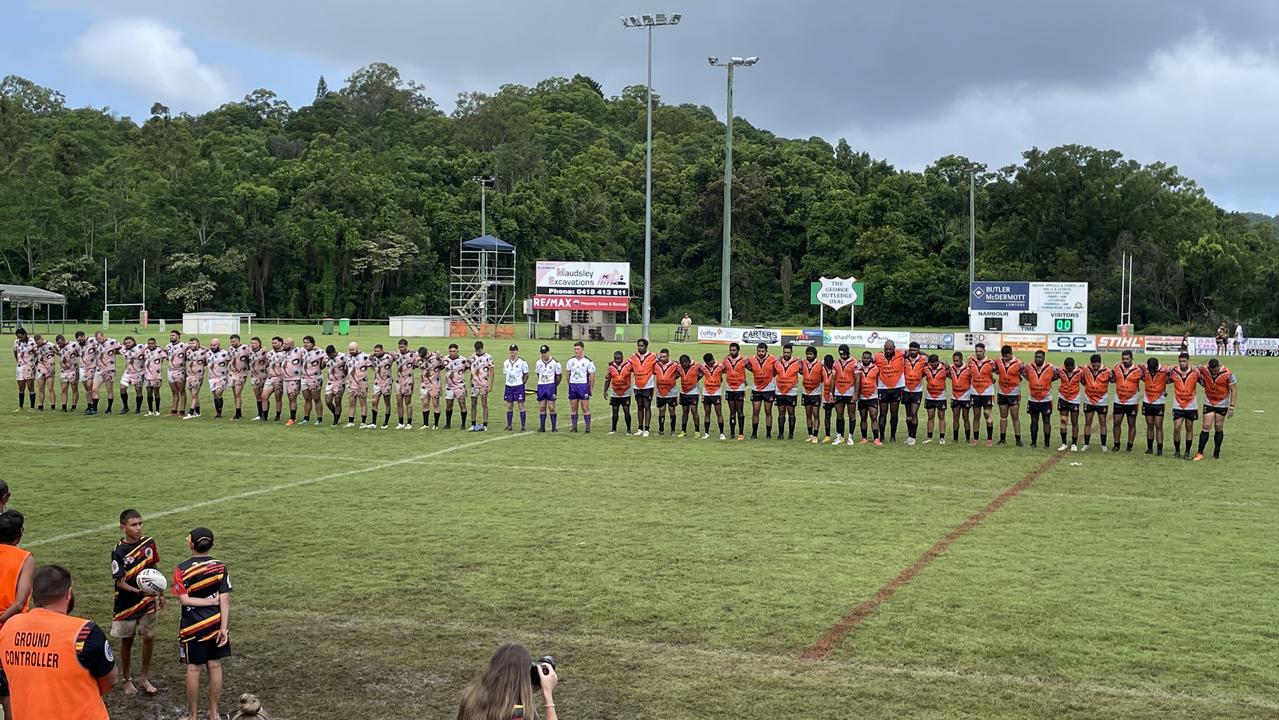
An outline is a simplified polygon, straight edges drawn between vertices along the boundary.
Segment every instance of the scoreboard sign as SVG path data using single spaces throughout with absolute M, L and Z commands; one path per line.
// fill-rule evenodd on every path
M 1061 335 L 1084 335 L 1088 333 L 1087 311 L 1088 299 L 1088 283 L 1049 282 L 983 281 L 970 283 L 969 315 L 971 332 L 986 332 Z

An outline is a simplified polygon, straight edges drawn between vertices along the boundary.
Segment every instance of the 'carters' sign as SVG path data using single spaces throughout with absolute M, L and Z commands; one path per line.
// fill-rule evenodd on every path
M 970 284 L 970 305 L 973 310 L 1026 311 L 1030 309 L 1030 282 L 991 282 L 974 282 Z

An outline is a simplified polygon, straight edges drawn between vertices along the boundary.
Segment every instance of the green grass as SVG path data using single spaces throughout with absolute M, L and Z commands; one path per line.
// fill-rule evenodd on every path
M 0 442 L 15 507 L 27 514 L 27 543 L 40 561 L 67 564 L 76 576 L 79 611 L 106 626 L 111 618 L 107 556 L 118 533 L 108 527 L 123 507 L 139 506 L 169 568 L 182 558 L 184 532 L 201 523 L 214 529 L 236 585 L 224 707 L 242 691 L 257 692 L 277 719 L 452 717 L 459 692 L 501 642 L 516 641 L 558 658 L 563 682 L 555 697 L 563 718 L 1026 718 L 1279 718 L 1279 602 L 1273 590 L 1279 540 L 1271 417 L 1279 399 L 1279 365 L 1270 359 L 1230 359 L 1240 378 L 1239 414 L 1229 422 L 1223 461 L 1194 464 L 1137 455 L 1070 455 L 957 542 L 880 607 L 821 662 L 799 658 L 823 633 L 951 530 L 1050 457 L 1044 450 L 896 445 L 880 450 L 759 441 L 742 443 L 606 436 L 608 409 L 597 395 L 593 435 L 369 431 L 224 422 L 202 420 L 0 413 Z M 154 699 L 110 697 L 113 718 L 172 718 L 183 703 L 175 646 L 177 612 L 172 606 L 162 615 Z M 357 328 L 360 343 L 388 342 L 384 328 Z M 590 353 L 601 365 L 613 348 L 592 345 Z M 287 328 L 296 339 L 313 329 Z M 562 358 L 569 343 L 551 343 Z M 287 329 L 256 327 L 261 336 Z

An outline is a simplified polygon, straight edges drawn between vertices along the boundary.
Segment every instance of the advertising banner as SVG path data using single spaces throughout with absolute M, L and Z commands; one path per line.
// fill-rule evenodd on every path
M 1178 336 L 1145 336 L 1144 343 L 1145 352 L 1149 354 L 1176 354 L 1180 352 L 1182 337 Z
M 887 340 L 891 340 L 900 347 L 904 348 L 910 342 L 910 333 L 906 331 L 852 330 L 826 330 L 823 339 L 823 344 L 836 346 L 844 344 L 854 347 L 881 349 Z
M 1246 354 L 1250 356 L 1279 357 L 1279 338 L 1250 338 L 1245 342 Z
M 1194 356 L 1212 356 L 1217 355 L 1217 347 L 1215 338 L 1211 337 L 1193 337 L 1191 340 L 1191 354 Z
M 1048 347 L 1050 351 L 1065 352 L 1096 352 L 1096 346 L 1095 337 L 1091 335 L 1052 335 L 1047 338 Z
M 916 342 L 920 344 L 921 349 L 937 349 L 952 350 L 955 346 L 955 335 L 951 333 L 925 332 L 910 332 L 910 342 Z
M 1009 345 L 1014 352 L 1032 352 L 1041 350 L 1046 351 L 1048 348 L 1048 340 L 1047 336 L 1038 334 L 1010 334 L 1006 333 L 1002 335 L 1001 345 Z
M 983 343 L 988 350 L 997 351 L 1001 343 L 1001 333 L 977 332 L 969 332 L 955 335 L 955 350 L 972 352 L 975 348 L 976 344 Z
M 823 332 L 819 329 L 811 329 L 784 328 L 780 330 L 782 344 L 790 343 L 795 346 L 818 346 L 823 344 Z
M 697 339 L 699 343 L 712 343 L 725 344 L 736 342 L 743 346 L 749 345 L 753 346 L 761 342 L 774 346 L 781 346 L 781 331 L 777 329 L 745 328 L 733 328 L 698 326 L 697 331 Z
M 583 310 L 626 312 L 629 302 L 629 262 L 593 262 L 537 261 L 535 271 L 535 291 L 533 298 L 533 310 Z
M 994 281 L 996 282 L 974 282 L 970 284 L 970 306 L 972 310 L 1025 311 L 1030 309 L 1030 282 L 1020 282 Z
M 589 297 L 545 295 L 539 294 L 532 297 L 532 310 L 604 311 L 627 312 L 630 297 Z
M 975 282 L 970 284 L 969 330 L 973 332 L 987 332 L 1084 335 L 1088 333 L 1087 305 L 1088 301 L 1088 284 L 1080 282 L 1006 282 Z
M 1096 338 L 1096 346 L 1098 351 L 1107 352 L 1121 352 L 1124 350 L 1131 350 L 1138 354 L 1143 351 L 1145 338 L 1144 336 L 1130 336 L 1126 337 L 1111 335 L 1098 335 Z

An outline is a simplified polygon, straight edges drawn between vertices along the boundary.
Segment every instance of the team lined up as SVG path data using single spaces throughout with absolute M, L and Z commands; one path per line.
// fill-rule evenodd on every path
M 852 358 L 846 344 L 820 360 L 814 346 L 797 359 L 789 344 L 775 357 L 763 343 L 748 357 L 732 342 L 722 360 L 707 352 L 699 363 L 684 355 L 673 361 L 666 349 L 654 354 L 642 338 L 629 358 L 617 351 L 605 370 L 604 386 L 612 408 L 612 434 L 623 417 L 627 434 L 632 433 L 631 397 L 637 404 L 635 436 L 651 434 L 653 404 L 657 407 L 659 434 L 672 433 L 685 437 L 691 419 L 694 433 L 709 439 L 713 412 L 721 439 L 745 440 L 745 393 L 750 392 L 753 440 L 763 418 L 766 438 L 793 439 L 798 405 L 804 408 L 809 443 L 895 443 L 903 404 L 909 445 L 917 444 L 920 406 L 927 412 L 927 442 L 946 442 L 946 408 L 951 410 L 953 442 L 958 442 L 961 422 L 967 444 L 977 445 L 984 420 L 987 446 L 994 445 L 993 408 L 1000 410 L 1000 444 L 1007 443 L 1007 425 L 1012 422 L 1015 445 L 1022 446 L 1020 403 L 1025 382 L 1032 446 L 1050 446 L 1053 387 L 1056 383 L 1061 450 L 1088 450 L 1096 418 L 1102 450 L 1119 450 L 1125 417 L 1128 428 L 1126 448 L 1132 451 L 1138 407 L 1147 423 L 1147 453 L 1163 455 L 1163 418 L 1168 396 L 1172 397 L 1175 452 L 1189 458 L 1202 389 L 1204 419 L 1197 453 L 1201 457 L 1211 434 L 1218 457 L 1225 423 L 1236 405 L 1236 376 L 1215 359 L 1194 367 L 1184 352 L 1172 367 L 1151 358 L 1139 365 L 1126 350 L 1117 365 L 1107 368 L 1096 354 L 1081 368 L 1068 356 L 1060 368 L 1047 363 L 1043 351 L 1026 364 L 1005 345 L 998 358 L 990 358 L 979 343 L 971 359 L 956 351 L 948 365 L 913 344 L 903 353 L 889 340 L 882 351 Z M 112 413 L 117 354 L 125 361 L 119 385 L 125 413 L 130 388 L 136 392 L 134 412 L 140 412 L 144 386 L 149 415 L 161 415 L 160 385 L 166 378 L 172 394 L 171 416 L 201 417 L 200 396 L 206 381 L 220 418 L 226 389 L 232 390 L 235 419 L 241 419 L 244 388 L 258 405 L 255 420 L 279 419 L 287 396 L 290 426 L 296 424 L 301 395 L 302 423 L 322 423 L 326 407 L 337 425 L 346 399 L 347 427 L 377 428 L 379 409 L 384 409 L 382 428 L 389 428 L 393 395 L 398 429 L 412 429 L 417 394 L 424 428 L 450 429 L 456 403 L 464 430 L 485 431 L 496 363 L 479 340 L 468 358 L 452 343 L 443 355 L 401 340 L 393 353 L 378 345 L 365 354 L 354 341 L 343 354 L 331 345 L 321 351 L 309 335 L 298 348 L 291 339 L 274 337 L 267 348 L 255 337 L 246 345 L 234 334 L 225 348 L 214 338 L 207 349 L 174 331 L 167 346 L 79 333 L 71 343 L 59 335 L 54 344 L 21 333 L 13 346 L 18 366 L 19 408 L 28 396 L 33 407 L 53 406 L 55 371 L 61 382 L 61 410 L 75 410 L 81 383 L 88 397 L 86 414 L 96 414 L 103 388 Z M 525 398 L 530 372 L 535 376 L 541 430 L 558 431 L 557 393 L 566 374 L 574 433 L 580 415 L 591 432 L 590 402 L 598 370 L 578 341 L 564 365 L 543 345 L 532 368 L 512 344 L 502 366 L 508 431 L 518 408 L 521 431 L 527 427 Z M 1114 446 L 1107 447 L 1108 414 L 1113 416 Z M 1085 418 L 1081 445 L 1079 426 L 1081 410 Z M 728 404 L 728 427 L 724 424 L 723 405 Z M 860 418 L 861 441 L 854 435 Z

